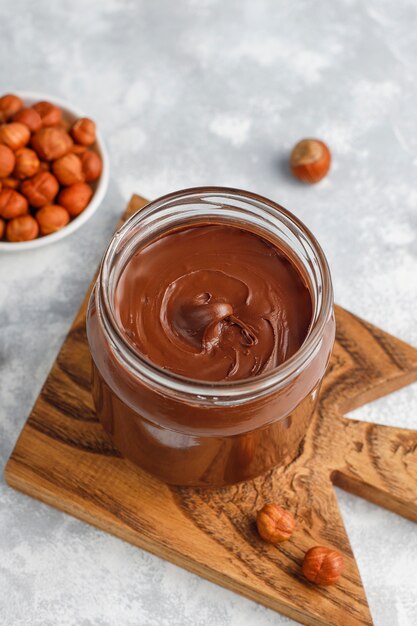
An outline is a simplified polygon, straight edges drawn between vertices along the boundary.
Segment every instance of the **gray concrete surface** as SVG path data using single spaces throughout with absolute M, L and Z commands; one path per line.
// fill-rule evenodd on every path
M 182 187 L 209 184 L 243 187 L 274 198 L 302 218 L 319 238 L 330 260 L 337 302 L 417 346 L 417 80 L 417 5 L 412 0 L 329 0 L 286 2 L 279 0 L 90 0 L 56 1 L 2 0 L 0 7 L 0 93 L 16 90 L 39 90 L 71 100 L 97 120 L 107 140 L 111 156 L 111 186 L 101 209 L 81 231 L 56 245 L 24 254 L 0 255 L 0 466 L 5 462 L 63 340 L 117 220 L 130 195 L 136 191 L 150 198 Z M 289 624 L 293 622 L 9 489 L 0 479 L 0 624 L 7 626 L 237 626 Z M 417 622 L 417 526 L 338 490 L 338 497 L 377 626 L 414 626 Z M 317 187 L 306 187 L 291 179 L 285 166 L 292 143 L 308 135 L 323 137 L 333 149 L 334 163 L 330 176 Z M 354 417 L 417 428 L 417 393 L 416 385 L 356 412 Z

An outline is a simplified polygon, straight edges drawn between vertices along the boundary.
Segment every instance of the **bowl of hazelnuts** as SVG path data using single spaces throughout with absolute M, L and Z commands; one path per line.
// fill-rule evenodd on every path
M 84 116 L 72 106 L 60 100 L 33 93 L 19 93 L 0 96 L 0 250 L 13 251 L 39 247 L 58 240 L 72 233 L 89 219 L 99 206 L 107 190 L 109 176 L 107 152 L 94 121 Z

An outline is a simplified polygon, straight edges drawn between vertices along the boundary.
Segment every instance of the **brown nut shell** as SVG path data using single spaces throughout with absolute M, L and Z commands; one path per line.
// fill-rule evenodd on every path
M 0 241 L 3 237 L 5 232 L 6 224 L 5 220 L 1 218 L 0 219 Z
M 92 182 L 96 180 L 100 177 L 102 170 L 102 161 L 99 155 L 95 152 L 91 150 L 86 150 L 81 156 L 82 169 L 86 182 Z
M 70 216 L 68 212 L 64 207 L 57 205 L 47 205 L 38 210 L 36 214 L 36 219 L 39 225 L 41 235 L 48 235 L 59 230 L 68 224 L 70 220 Z
M 40 115 L 42 122 L 42 127 L 47 127 L 57 125 L 61 122 L 62 118 L 62 113 L 60 108 L 53 104 L 47 101 L 41 101 L 35 104 L 31 107 Z
M 96 126 L 94 121 L 89 118 L 81 118 L 76 121 L 72 127 L 71 132 L 73 138 L 76 143 L 86 146 L 92 145 L 96 139 Z
M 72 140 L 68 133 L 62 129 L 57 127 L 49 127 L 41 129 L 34 134 L 31 142 L 32 146 L 37 153 L 41 160 L 47 160 L 45 161 L 55 160 L 63 156 L 69 152 L 73 144 Z
M 20 185 L 20 181 L 12 177 L 6 177 L 1 180 L 1 188 L 4 189 L 6 188 L 11 189 L 17 190 L 18 189 Z
M 259 534 L 267 542 L 275 544 L 286 540 L 290 538 L 295 528 L 295 520 L 291 513 L 275 503 L 265 505 L 258 511 L 256 521 Z
M 6 122 L 8 120 L 18 111 L 23 107 L 23 103 L 21 99 L 17 96 L 13 94 L 6 94 L 0 98 L 0 123 Z
M 30 215 L 26 215 L 14 218 L 7 224 L 6 231 L 6 238 L 11 242 L 16 242 L 33 240 L 38 236 L 39 228 L 37 221 Z
M 26 214 L 28 211 L 28 202 L 24 196 L 15 190 L 6 188 L 0 191 L 0 216 L 3 218 L 8 220 Z
M 32 178 L 24 181 L 21 186 L 21 192 L 27 199 L 30 205 L 36 208 L 52 203 L 59 190 L 59 184 L 56 178 L 49 172 L 40 172 Z
M 297 143 L 293 149 L 290 158 L 290 164 L 291 170 L 294 176 L 303 182 L 313 184 L 319 182 L 328 173 L 331 162 L 331 154 L 329 149 L 325 143 L 317 139 L 304 139 Z
M 29 142 L 30 136 L 30 132 L 27 126 L 18 122 L 12 122 L 0 127 L 0 144 L 4 144 L 14 151 L 25 146 Z
M 27 107 L 20 110 L 12 116 L 12 121 L 21 123 L 27 126 L 32 133 L 38 131 L 42 126 L 42 120 L 39 114 L 36 110 L 31 107 Z
M 39 169 L 40 163 L 39 159 L 35 151 L 27 148 L 22 148 L 17 150 L 15 154 L 16 160 L 14 171 L 14 176 L 19 179 L 24 179 L 29 178 L 33 176 L 37 173 Z
M 307 579 L 316 584 L 325 586 L 334 584 L 340 577 L 344 569 L 344 558 L 337 550 L 321 546 L 317 546 L 310 549 L 305 555 L 302 567 L 302 572 Z
M 80 182 L 84 182 L 84 176 L 81 159 L 75 154 L 69 153 L 53 162 L 52 167 L 52 171 L 61 185 L 68 186 Z
M 0 179 L 9 176 L 12 172 L 14 168 L 15 164 L 15 156 L 12 150 L 8 146 L 0 144 Z
M 62 206 L 67 209 L 71 217 L 75 217 L 81 213 L 87 206 L 93 194 L 91 187 L 85 183 L 77 183 L 65 188 L 60 193 L 58 199 L 58 203 Z

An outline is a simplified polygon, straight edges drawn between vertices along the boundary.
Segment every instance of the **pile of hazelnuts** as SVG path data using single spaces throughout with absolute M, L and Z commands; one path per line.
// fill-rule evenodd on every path
M 12 242 L 27 241 L 53 233 L 64 227 L 87 207 L 93 194 L 91 184 L 100 177 L 102 169 L 102 159 L 92 147 L 96 140 L 96 125 L 91 119 L 81 118 L 71 124 L 64 119 L 60 108 L 48 101 L 41 101 L 27 108 L 17 95 L 9 94 L 0 98 L 0 238 Z

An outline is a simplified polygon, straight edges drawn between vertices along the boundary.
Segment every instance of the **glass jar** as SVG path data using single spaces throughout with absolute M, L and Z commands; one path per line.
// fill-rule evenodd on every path
M 209 187 L 189 189 L 167 195 L 151 203 L 131 217 L 115 234 L 104 256 L 96 283 L 90 299 L 87 318 L 87 334 L 93 362 L 93 393 L 97 414 L 114 445 L 125 457 L 160 479 L 171 484 L 209 487 L 226 485 L 250 479 L 278 465 L 289 463 L 297 454 L 314 410 L 321 383 L 331 354 L 335 331 L 332 283 L 326 259 L 316 239 L 298 219 L 276 203 L 255 194 L 234 189 Z M 118 325 L 114 309 L 114 293 L 121 273 L 132 254 L 140 247 L 179 226 L 191 226 L 199 223 L 228 224 L 256 233 L 285 251 L 307 282 L 312 300 L 312 319 L 305 342 L 292 357 L 275 369 L 249 379 L 213 383 L 190 379 L 163 369 L 146 359 L 129 342 Z

